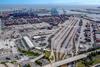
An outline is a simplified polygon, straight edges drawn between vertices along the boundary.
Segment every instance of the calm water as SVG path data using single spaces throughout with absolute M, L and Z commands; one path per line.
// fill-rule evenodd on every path
M 28 9 L 33 8 L 49 8 L 47 9 L 52 8 L 56 8 L 63 9 L 61 8 L 69 10 L 72 9 L 82 9 L 91 8 L 95 8 L 99 6 L 93 5 L 65 5 L 67 6 L 63 5 L 64 6 L 60 5 L 49 5 L 51 6 L 47 5 L 0 5 L 0 10 L 10 10 L 15 9 L 26 8 L 30 8 Z

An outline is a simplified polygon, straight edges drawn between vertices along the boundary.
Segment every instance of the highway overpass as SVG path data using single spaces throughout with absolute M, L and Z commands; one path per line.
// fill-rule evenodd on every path
M 55 67 L 60 66 L 64 64 L 70 63 L 77 60 L 87 57 L 88 54 L 82 54 L 77 56 L 76 56 L 63 60 L 56 62 L 43 66 L 44 67 Z

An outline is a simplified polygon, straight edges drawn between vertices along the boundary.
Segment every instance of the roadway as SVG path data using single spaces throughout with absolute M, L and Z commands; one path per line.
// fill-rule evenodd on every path
M 17 60 L 18 63 L 23 63 L 30 62 L 34 62 L 40 59 L 45 55 L 43 54 L 41 54 L 41 55 L 33 59 L 29 59 L 29 58 L 25 60 Z
M 51 63 L 52 64 L 48 64 L 44 66 L 41 67 L 55 67 L 63 65 L 68 63 L 72 63 L 71 62 L 79 60 L 88 56 L 88 54 L 90 54 L 92 52 L 97 52 L 95 51 L 100 52 L 100 49 L 96 50 L 82 54 L 72 57 L 70 57 L 70 58 L 59 61 Z
M 44 54 L 41 54 L 41 55 L 35 58 L 36 59 L 31 59 L 30 62 L 34 62 L 42 58 L 43 56 L 44 58 Z
M 63 60 L 56 62 L 43 66 L 44 67 L 55 67 L 65 64 L 70 63 L 77 60 L 87 57 L 88 54 L 83 54 L 76 56 Z

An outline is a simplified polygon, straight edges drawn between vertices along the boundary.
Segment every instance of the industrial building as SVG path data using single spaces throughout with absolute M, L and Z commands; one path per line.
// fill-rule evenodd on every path
M 33 43 L 31 41 L 28 36 L 23 36 L 22 41 L 20 41 L 24 43 L 21 44 L 24 48 L 29 49 L 30 49 L 34 47 Z

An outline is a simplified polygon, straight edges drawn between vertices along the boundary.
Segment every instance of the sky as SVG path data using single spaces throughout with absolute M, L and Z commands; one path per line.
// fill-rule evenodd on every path
M 100 5 L 100 0 L 0 0 L 0 4 L 61 4 L 64 5 L 62 4 L 67 5 Z

